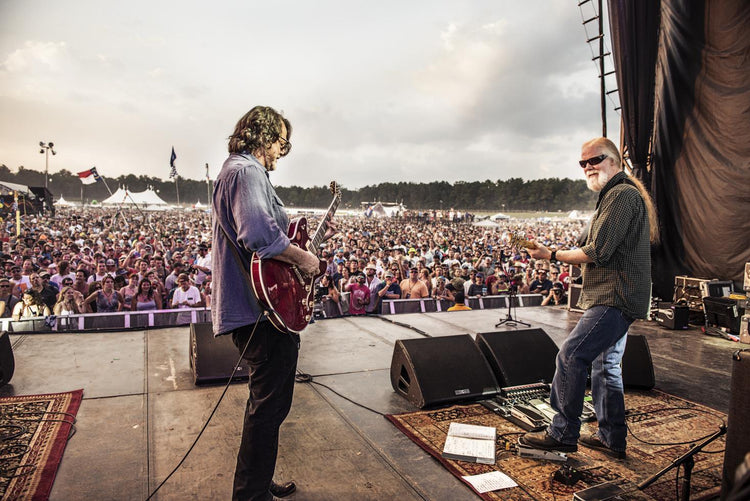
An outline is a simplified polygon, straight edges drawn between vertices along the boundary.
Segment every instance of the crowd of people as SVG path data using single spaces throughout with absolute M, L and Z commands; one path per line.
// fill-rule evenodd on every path
M 541 221 L 517 220 L 494 229 L 467 223 L 435 220 L 420 221 L 385 218 L 338 218 L 340 232 L 323 246 L 320 256 L 328 262 L 326 273 L 318 288 L 317 297 L 322 303 L 338 303 L 337 308 L 326 308 L 329 314 L 337 310 L 342 314 L 378 313 L 383 299 L 406 299 L 431 298 L 463 303 L 464 298 L 507 293 L 511 291 L 521 294 L 542 293 L 544 306 L 567 304 L 567 292 L 571 279 L 567 269 L 547 260 L 533 260 L 525 248 L 512 245 L 512 235 L 521 235 L 545 244 L 574 249 L 585 222 L 574 220 Z
M 0 260 L 4 272 L 0 278 L 0 318 L 26 319 L 40 316 L 151 310 L 210 306 L 211 287 L 210 220 L 208 213 L 174 211 L 146 213 L 140 211 L 96 208 L 58 208 L 54 217 L 27 215 L 22 217 L 23 225 L 20 233 L 16 232 L 15 217 L 8 217 L 2 230 Z
M 25 215 L 20 235 L 16 235 L 15 218 L 9 217 L 2 233 L 0 259 L 4 272 L 0 280 L 0 317 L 18 319 L 42 316 L 211 306 L 211 242 L 210 213 L 202 211 L 175 211 L 147 212 L 101 208 L 59 208 L 54 217 Z M 566 272 L 549 263 L 531 259 L 526 250 L 510 247 L 508 233 L 517 232 L 560 247 L 573 247 L 583 224 L 578 221 L 515 221 L 498 229 L 471 225 L 467 219 L 337 216 L 338 233 L 322 246 L 319 256 L 328 262 L 327 272 L 318 284 L 318 301 L 340 303 L 343 314 L 362 314 L 378 312 L 381 300 L 430 297 L 454 301 L 460 291 L 466 297 L 504 293 L 516 284 L 520 293 L 538 292 L 545 295 L 544 304 L 563 304 L 567 287 Z M 314 228 L 316 216 L 308 216 Z

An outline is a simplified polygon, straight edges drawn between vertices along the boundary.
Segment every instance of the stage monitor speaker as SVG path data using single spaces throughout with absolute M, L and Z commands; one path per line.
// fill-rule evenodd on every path
M 10 382 L 14 373 L 15 363 L 12 348 L 10 341 L 8 332 L 4 331 L 0 335 L 0 387 L 1 387 Z
M 628 334 L 626 346 L 622 361 L 622 374 L 623 384 L 625 388 L 645 389 L 652 389 L 655 385 L 655 378 L 652 360 L 648 343 L 646 337 L 642 335 L 634 335 Z
M 721 492 L 722 499 L 726 499 L 735 482 L 735 473 L 739 465 L 743 463 L 744 457 L 750 450 L 750 393 L 748 389 L 750 385 L 750 350 L 739 350 L 732 355 L 732 368 L 730 388 L 730 398 L 727 424 L 726 447 L 724 456 L 723 475 Z
M 396 392 L 420 408 L 491 396 L 497 394 L 499 390 L 497 383 L 487 362 L 469 334 L 440 337 L 397 340 L 394 349 L 390 372 L 392 386 Z
M 488 361 L 501 387 L 515 386 L 540 382 L 551 383 L 556 369 L 556 357 L 559 350 L 554 342 L 542 328 L 515 330 L 481 333 L 476 336 L 476 343 Z
M 239 357 L 239 353 L 232 340 L 230 335 L 225 335 L 214 337 L 211 323 L 191 323 L 190 328 L 190 363 L 195 384 L 226 383 L 231 377 L 233 381 L 248 381 L 249 368 L 247 363 L 244 359 L 232 377 L 232 372 Z

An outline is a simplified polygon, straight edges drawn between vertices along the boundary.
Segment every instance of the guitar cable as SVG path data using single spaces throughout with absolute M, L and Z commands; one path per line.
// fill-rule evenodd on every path
M 302 372 L 298 370 L 295 378 L 295 382 L 300 383 L 308 383 L 322 386 L 341 398 L 359 407 L 381 416 L 385 416 L 385 413 L 373 409 L 353 400 L 327 385 L 314 380 L 314 376 Z
M 180 461 L 174 468 L 154 490 L 149 495 L 145 501 L 149 501 L 182 465 L 189 455 L 201 437 L 213 417 L 229 388 L 232 382 L 234 376 L 243 360 L 245 353 L 260 321 L 264 316 L 268 318 L 268 312 L 264 310 L 262 316 L 259 316 L 255 323 L 241 354 L 235 365 L 231 374 L 218 400 L 214 406 L 210 414 L 191 445 Z

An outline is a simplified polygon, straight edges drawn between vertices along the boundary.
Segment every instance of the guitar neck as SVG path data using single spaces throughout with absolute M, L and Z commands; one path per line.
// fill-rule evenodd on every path
M 318 254 L 318 251 L 322 242 L 328 227 L 328 222 L 336 211 L 340 201 L 340 196 L 333 197 L 333 199 L 325 215 L 312 238 L 311 239 L 308 244 L 308 250 L 316 255 Z

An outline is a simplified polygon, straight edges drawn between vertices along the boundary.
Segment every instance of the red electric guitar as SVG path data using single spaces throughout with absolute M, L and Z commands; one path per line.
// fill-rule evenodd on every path
M 297 266 L 273 259 L 262 259 L 254 252 L 251 261 L 250 275 L 254 293 L 259 301 L 270 313 L 269 319 L 279 331 L 299 333 L 307 326 L 311 319 L 314 303 L 314 282 L 325 273 L 327 265 L 325 261 L 320 261 L 319 272 L 312 276 L 306 276 Z M 336 210 L 341 198 L 341 192 L 334 180 L 329 185 L 334 197 L 324 217 L 312 238 L 308 238 L 308 220 L 304 217 L 296 218 L 290 222 L 287 234 L 292 244 L 303 248 L 317 255 L 330 221 Z

